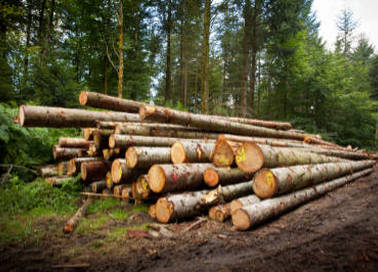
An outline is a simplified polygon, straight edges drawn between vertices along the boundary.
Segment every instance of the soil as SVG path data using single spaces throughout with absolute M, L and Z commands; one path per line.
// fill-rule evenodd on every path
M 56 231 L 49 231 L 48 226 L 52 224 L 63 226 L 65 218 L 56 218 L 42 223 L 39 230 L 46 232 L 37 244 L 33 243 L 12 244 L 0 248 L 0 271 L 49 271 L 53 270 L 76 271 L 247 271 L 378 271 L 378 168 L 374 173 L 336 190 L 316 200 L 306 204 L 282 216 L 246 232 L 233 231 L 231 222 L 219 223 L 208 220 L 206 216 L 192 220 L 164 226 L 157 232 L 160 236 L 156 238 L 145 230 L 130 230 L 119 239 L 112 241 L 106 238 L 106 226 L 98 232 L 90 233 L 75 233 L 71 235 L 64 235 L 59 227 Z M 55 269 L 52 265 L 61 264 L 84 264 L 90 265 L 85 268 L 73 268 Z M 129 219 L 128 224 L 148 222 L 148 217 L 141 213 Z

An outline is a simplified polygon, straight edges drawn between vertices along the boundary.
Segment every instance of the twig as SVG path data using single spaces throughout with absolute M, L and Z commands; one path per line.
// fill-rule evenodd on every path
M 88 263 L 81 263 L 77 264 L 66 264 L 52 265 L 51 268 L 83 268 L 90 267 L 90 264 Z
M 81 195 L 91 197 L 101 197 L 105 198 L 110 197 L 121 199 L 129 199 L 121 196 L 116 196 L 112 194 L 104 194 L 106 195 L 98 193 L 85 192 L 81 192 Z
M 1 184 L 5 183 L 8 179 L 10 175 L 11 170 L 12 172 L 13 166 L 12 164 L 11 164 L 7 172 L 8 173 L 6 173 L 2 175 L 2 179 L 0 184 Z
M 38 175 L 38 172 L 35 170 L 24 166 L 11 164 L 0 164 L 0 167 L 5 168 L 10 168 L 12 165 L 12 168 L 17 168 L 26 170 L 35 174 Z
M 200 219 L 189 226 L 182 231 L 185 232 L 186 232 L 192 229 L 203 222 L 207 220 L 205 217 L 200 217 Z

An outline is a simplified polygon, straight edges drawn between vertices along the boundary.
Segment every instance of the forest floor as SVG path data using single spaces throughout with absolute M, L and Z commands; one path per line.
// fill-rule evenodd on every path
M 30 232 L 22 241 L 1 243 L 0 248 L 0 271 L 49 271 L 53 270 L 76 271 L 240 271 L 378 271 L 378 168 L 374 173 L 336 190 L 316 200 L 299 207 L 293 211 L 249 231 L 243 232 L 232 231 L 230 221 L 223 224 L 208 220 L 204 217 L 180 223 L 167 225 L 153 234 L 161 234 L 157 238 L 148 231 L 151 222 L 146 213 L 146 207 L 133 206 L 118 202 L 101 201 L 81 223 L 77 230 L 71 235 L 64 235 L 62 231 L 63 226 L 69 215 L 61 216 L 53 215 L 43 216 L 31 224 Z M 86 264 L 90 266 L 85 268 L 66 269 L 53 269 L 56 264 Z

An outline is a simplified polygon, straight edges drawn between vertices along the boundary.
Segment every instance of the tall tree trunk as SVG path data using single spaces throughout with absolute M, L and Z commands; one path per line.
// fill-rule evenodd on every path
M 170 0 L 168 2 L 168 11 L 166 25 L 167 42 L 166 63 L 165 87 L 165 103 L 167 103 L 171 98 L 171 37 L 172 17 L 172 1 Z
M 209 71 L 208 65 L 209 67 L 209 47 L 210 25 L 210 14 L 211 0 L 205 0 L 204 21 L 203 35 L 202 48 L 202 70 L 201 93 L 201 111 L 203 114 L 209 112 L 208 104 L 209 92 Z
M 123 62 L 123 26 L 124 22 L 123 13 L 123 0 L 120 0 L 120 4 L 118 17 L 119 31 L 119 44 L 118 49 L 119 53 L 119 60 L 118 79 L 118 97 L 121 98 L 122 98 L 123 78 L 124 63 Z
M 258 88 L 257 92 L 258 90 L 258 103 L 257 107 L 258 105 L 257 112 L 258 118 L 260 118 L 261 110 L 261 89 L 260 85 L 261 79 L 261 64 L 260 59 L 259 57 L 258 66 L 258 81 L 259 83 Z
M 242 89 L 241 100 L 241 105 L 240 112 L 242 117 L 246 117 L 247 113 L 247 102 L 248 80 L 248 67 L 249 51 L 250 29 L 250 4 L 251 6 L 250 0 L 246 0 L 245 3 L 243 11 L 244 19 L 244 35 L 242 43 L 243 53 L 243 58 L 242 79 L 243 85 Z
M 27 19 L 26 38 L 25 50 L 24 69 L 24 79 L 28 78 L 27 77 L 28 72 L 29 56 L 29 52 L 28 52 L 30 44 L 31 34 L 32 15 L 32 2 L 33 1 L 29 0 L 27 2 Z
M 182 16 L 180 24 L 180 51 L 179 64 L 180 68 L 179 77 L 179 98 L 182 105 L 186 104 L 185 103 L 185 97 L 184 92 L 185 94 L 184 87 L 184 72 L 185 68 L 184 51 L 184 20 L 183 15 L 180 16 Z
M 188 61 L 186 58 L 184 61 L 185 65 L 184 63 L 184 104 L 183 104 L 186 109 L 187 107 L 187 102 L 188 98 L 187 100 L 188 92 Z
M 39 14 L 39 20 L 38 37 L 38 42 L 42 49 L 44 46 L 44 41 L 43 36 L 45 29 L 44 24 L 44 20 L 46 4 L 46 0 L 43 0 L 42 3 L 42 5 Z M 39 63 L 41 64 L 42 62 L 42 51 L 39 57 Z

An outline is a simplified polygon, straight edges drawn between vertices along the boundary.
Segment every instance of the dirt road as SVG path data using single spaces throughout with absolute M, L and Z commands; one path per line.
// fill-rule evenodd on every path
M 168 225 L 173 237 L 159 238 L 145 237 L 143 231 L 126 233 L 121 240 L 103 242 L 104 236 L 102 232 L 89 234 L 76 234 L 67 237 L 60 232 L 49 233 L 38 245 L 10 245 L 1 249 L 0 253 L 1 271 L 42 271 L 51 270 L 52 264 L 65 263 L 88 263 L 90 268 L 72 269 L 72 271 L 188 271 L 357 271 L 378 271 L 378 169 L 374 173 L 336 190 L 289 213 L 247 232 L 232 232 L 230 222 L 223 224 L 205 220 L 188 231 L 184 231 L 196 221 Z M 63 224 L 64 220 L 57 220 L 54 224 Z M 74 254 L 67 254 L 67 251 L 75 250 Z M 142 220 L 147 220 L 141 215 Z

